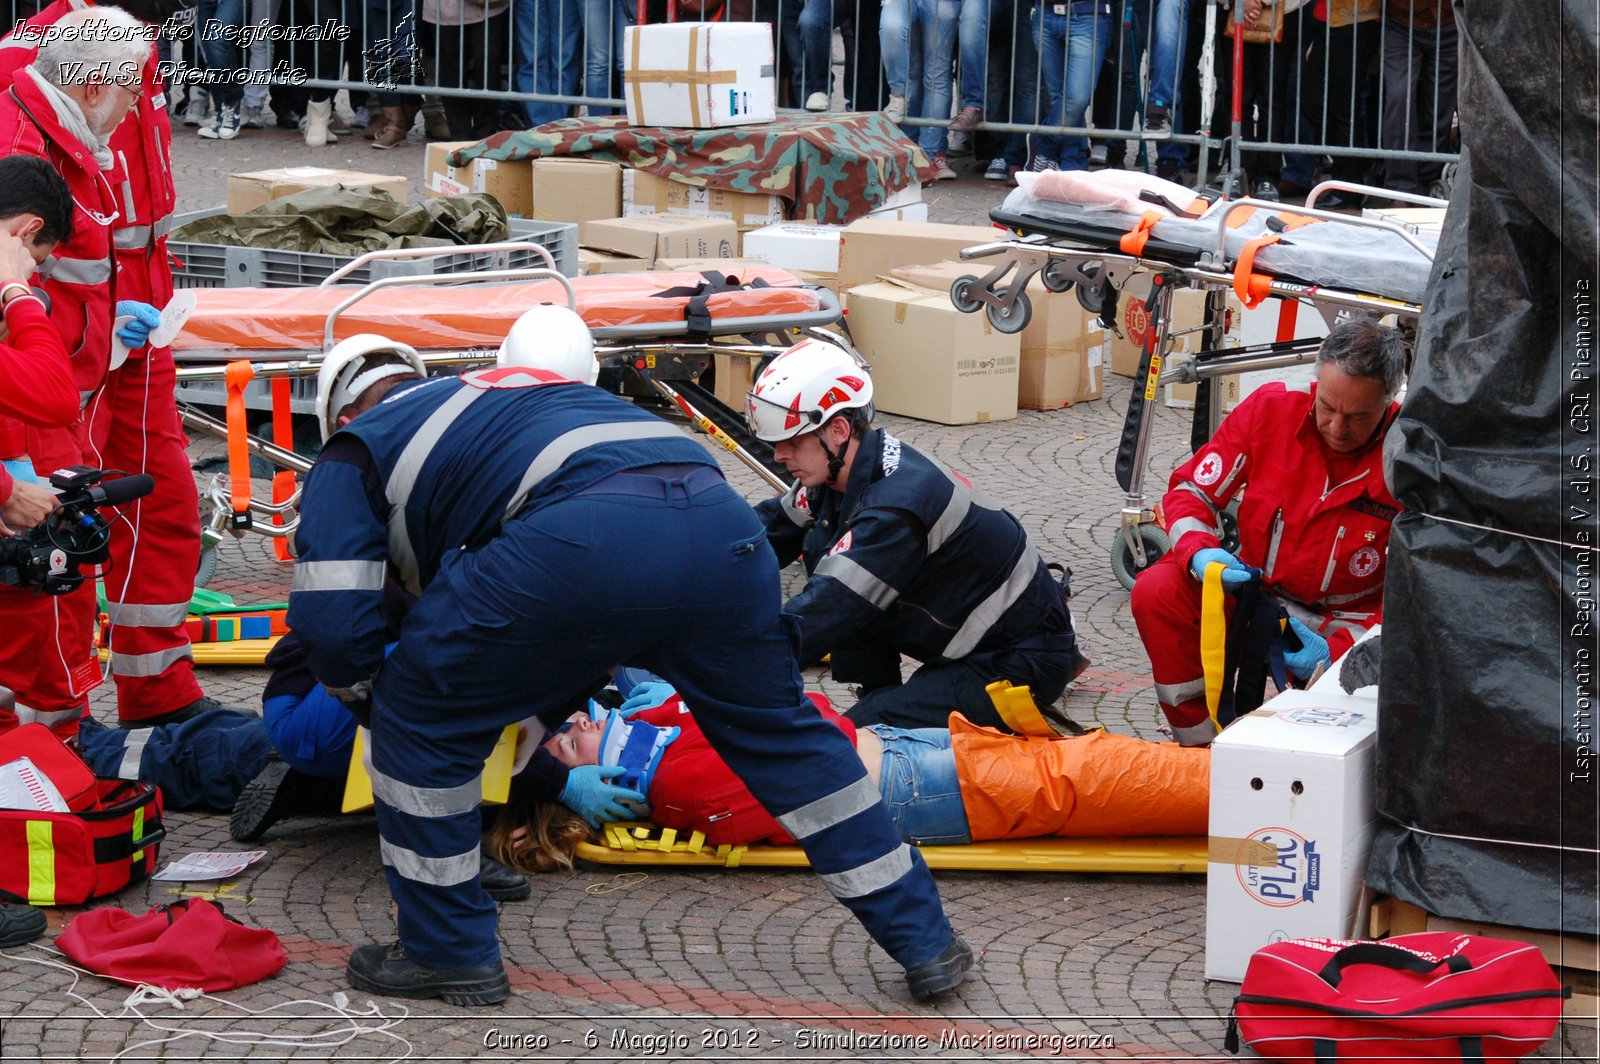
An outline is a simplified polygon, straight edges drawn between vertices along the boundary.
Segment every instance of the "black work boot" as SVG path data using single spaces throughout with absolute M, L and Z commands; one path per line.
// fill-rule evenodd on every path
M 286 817 L 334 815 L 339 812 L 344 788 L 343 779 L 312 776 L 294 769 L 275 756 L 242 790 L 231 812 L 229 827 L 231 837 L 238 842 L 255 842 L 273 825 Z
M 41 936 L 47 928 L 45 913 L 27 904 L 0 903 L 0 948 L 8 948 L 28 943 Z
M 486 855 L 481 855 L 480 872 L 480 880 L 485 891 L 498 903 L 517 901 L 527 898 L 531 893 L 531 885 L 527 877 L 518 873 Z
M 387 947 L 380 944 L 361 946 L 354 950 L 347 965 L 347 977 L 355 989 L 407 999 L 440 998 L 451 1005 L 491 1005 L 505 1001 L 509 994 L 509 980 L 502 964 L 498 963 L 468 968 L 437 969 L 423 966 L 408 959 L 400 942 Z
M 949 946 L 934 959 L 921 965 L 907 969 L 907 980 L 912 996 L 919 1001 L 925 1001 L 953 988 L 961 983 L 967 971 L 972 967 L 974 959 L 971 949 L 958 934 Z
M 156 716 L 134 720 L 120 719 L 118 727 L 124 730 L 180 724 L 191 720 L 208 711 L 221 710 L 254 718 L 260 715 L 252 710 L 226 706 L 207 696 L 202 696 L 189 704 Z

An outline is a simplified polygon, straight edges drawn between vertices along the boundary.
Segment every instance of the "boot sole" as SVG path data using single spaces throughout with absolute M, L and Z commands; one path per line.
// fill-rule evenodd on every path
M 0 934 L 0 948 L 9 948 L 22 945 L 34 941 L 43 935 L 48 928 L 48 924 L 42 913 L 37 910 L 31 910 L 37 917 L 36 924 L 12 929 L 4 934 Z
M 239 842 L 253 842 L 259 839 L 285 815 L 283 809 L 275 809 L 290 768 L 285 762 L 274 762 L 254 778 L 242 791 L 230 815 L 229 832 L 232 839 Z M 263 782 L 268 771 L 274 772 L 270 782 Z
M 502 970 L 497 978 L 436 983 L 427 986 L 409 987 L 396 987 L 369 979 L 354 971 L 347 969 L 347 976 L 353 988 L 386 996 L 413 1000 L 438 999 L 452 1005 L 483 1006 L 503 1003 L 509 996 L 509 979 Z
M 921 972 L 916 980 L 908 980 L 909 988 L 914 999 L 924 1001 L 954 988 L 962 982 L 966 974 L 974 966 L 974 955 L 969 947 L 936 967 L 930 965 L 928 970 Z

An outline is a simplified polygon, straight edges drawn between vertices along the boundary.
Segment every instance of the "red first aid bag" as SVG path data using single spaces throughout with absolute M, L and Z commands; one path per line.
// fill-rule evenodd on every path
M 42 812 L 27 810 L 0 810 L 0 899 L 40 906 L 75 905 L 116 892 L 148 877 L 158 864 L 160 842 L 165 838 L 160 791 L 151 784 L 118 780 L 94 779 L 91 791 L 95 801 L 84 811 Z
M 286 954 L 276 935 L 268 929 L 249 928 L 225 915 L 220 905 L 195 897 L 169 905 L 157 906 L 140 916 L 115 908 L 96 908 L 77 917 L 59 935 L 55 944 L 70 958 L 89 971 L 131 983 L 143 983 L 171 990 L 188 987 L 210 992 L 235 988 L 272 976 L 286 965 Z
M 1568 991 L 1561 984 L 1537 947 L 1525 943 L 1451 932 L 1425 932 L 1370 943 L 1307 938 L 1270 944 L 1252 955 L 1230 1019 L 1225 1047 L 1237 1053 L 1240 1039 L 1263 1058 L 1284 1062 L 1451 1060 L 1488 1063 L 1516 1061 L 1543 1044 L 1556 1029 Z

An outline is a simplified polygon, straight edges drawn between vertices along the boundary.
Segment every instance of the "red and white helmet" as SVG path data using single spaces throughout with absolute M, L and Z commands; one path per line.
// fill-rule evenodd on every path
M 843 347 L 818 338 L 806 338 L 779 354 L 757 377 L 747 397 L 746 421 L 756 437 L 768 443 L 778 443 L 816 430 L 832 416 L 851 409 L 865 409 L 871 406 L 873 390 L 869 371 L 859 358 Z

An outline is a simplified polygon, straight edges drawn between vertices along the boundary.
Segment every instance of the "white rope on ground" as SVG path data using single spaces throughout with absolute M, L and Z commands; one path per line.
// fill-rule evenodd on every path
M 81 1003 L 103 1021 L 135 1018 L 141 1023 L 168 1036 L 133 1043 L 109 1059 L 114 1062 L 131 1053 L 189 1038 L 199 1038 L 226 1045 L 260 1045 L 294 1049 L 309 1048 L 334 1049 L 365 1036 L 376 1036 L 399 1044 L 399 1055 L 381 1058 L 392 1063 L 410 1058 L 415 1047 L 392 1029 L 409 1018 L 409 1010 L 396 1004 L 398 1015 L 386 1015 L 377 1003 L 369 999 L 364 1009 L 351 1008 L 347 994 L 335 993 L 330 1001 L 300 998 L 257 1010 L 194 988 L 166 989 L 97 973 L 60 961 L 0 951 L 0 957 L 39 965 L 72 973 L 72 982 L 63 993 Z M 203 1030 L 189 1027 L 164 1025 L 140 1011 L 140 1006 L 154 1003 L 182 1010 L 188 1002 L 202 999 L 225 1005 L 249 1016 L 263 1017 L 297 1005 L 328 1013 L 344 1022 L 307 1035 L 286 1035 L 248 1029 Z M 121 1011 L 113 1015 L 103 1010 L 75 989 L 85 974 L 135 987 L 123 1002 Z M 317 1020 L 317 1015 L 282 1015 L 276 1018 L 291 1020 Z M 35 943 L 32 948 L 61 957 L 59 950 Z

